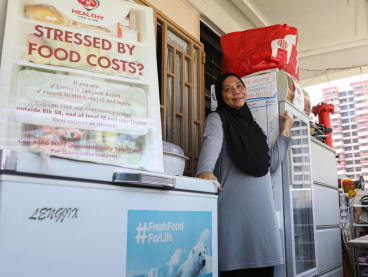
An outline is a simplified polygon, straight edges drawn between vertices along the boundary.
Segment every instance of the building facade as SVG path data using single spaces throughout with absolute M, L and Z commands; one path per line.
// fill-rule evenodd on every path
M 331 87 L 323 89 L 323 100 L 335 104 L 335 113 L 331 115 L 331 125 L 333 129 L 333 145 L 338 156 L 338 173 L 339 177 L 345 177 L 357 179 L 361 176 L 368 181 L 368 81 L 352 82 L 350 90 L 340 91 L 338 87 Z

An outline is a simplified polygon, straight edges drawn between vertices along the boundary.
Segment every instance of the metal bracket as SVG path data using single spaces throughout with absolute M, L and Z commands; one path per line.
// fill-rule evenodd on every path
M 17 165 L 17 160 L 18 158 L 17 151 L 6 149 L 0 149 L 0 170 L 5 170 L 16 171 Z
M 164 177 L 162 176 L 151 175 L 139 173 L 125 173 L 115 172 L 113 175 L 113 183 L 129 184 L 146 186 L 162 188 L 173 189 L 175 186 L 176 182 L 175 178 Z

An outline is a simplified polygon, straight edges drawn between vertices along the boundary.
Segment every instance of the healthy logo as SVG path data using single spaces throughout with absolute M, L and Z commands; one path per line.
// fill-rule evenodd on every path
M 100 4 L 98 0 L 78 0 L 79 3 L 88 11 L 90 11 L 98 7 Z
M 147 237 L 146 233 L 147 229 L 147 226 L 145 222 L 142 226 L 142 224 L 141 221 L 136 229 L 137 231 L 136 241 L 137 239 L 137 244 L 140 244 L 141 241 L 143 245 Z

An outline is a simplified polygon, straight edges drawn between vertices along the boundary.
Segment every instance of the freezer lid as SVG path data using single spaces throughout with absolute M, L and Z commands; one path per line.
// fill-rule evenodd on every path
M 100 182 L 113 183 L 117 185 L 135 185 L 140 184 L 144 186 L 159 187 L 163 188 L 217 194 L 218 183 L 211 180 L 207 180 L 184 176 L 172 176 L 164 174 L 142 170 L 133 169 L 95 163 L 72 160 L 49 156 L 44 156 L 37 154 L 28 152 L 3 149 L 0 152 L 0 171 L 41 175 L 51 177 L 85 180 L 87 182 Z M 143 183 L 138 182 L 139 178 Z M 123 182 L 123 177 L 126 180 Z
M 156 174 L 146 173 L 135 173 L 115 172 L 113 175 L 113 183 L 119 184 L 123 184 L 142 185 L 152 187 L 168 189 L 172 189 L 190 191 L 210 193 L 217 194 L 217 188 L 219 184 L 210 180 L 206 180 L 198 178 L 189 177 L 181 176 L 174 176 L 162 175 L 160 176 Z

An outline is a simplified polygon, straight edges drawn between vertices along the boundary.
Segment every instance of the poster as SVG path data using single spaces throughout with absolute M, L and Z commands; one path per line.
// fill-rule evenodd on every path
M 209 211 L 163 211 L 141 210 L 128 210 L 128 217 L 126 277 L 140 277 L 145 276 L 150 277 L 193 276 L 212 276 L 212 213 Z
M 0 147 L 46 154 L 72 159 L 163 172 L 160 111 L 154 31 L 153 26 L 153 13 L 150 8 L 121 0 L 17 0 L 8 5 L 7 18 L 1 62 L 0 87 L 2 91 L 0 109 Z

